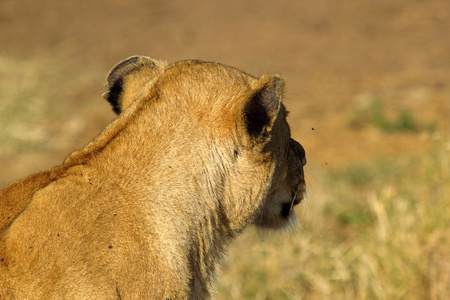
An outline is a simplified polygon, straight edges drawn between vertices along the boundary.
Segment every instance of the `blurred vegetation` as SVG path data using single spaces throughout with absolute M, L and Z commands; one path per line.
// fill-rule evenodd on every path
M 55 115 L 51 110 L 51 107 L 44 105 L 45 101 L 52 98 L 50 85 L 43 79 L 51 72 L 52 67 L 35 61 L 31 62 L 25 66 L 23 62 L 16 61 L 6 58 L 0 56 L 0 97 L 1 101 L 0 106 L 0 141 L 2 152 L 19 152 L 25 149 L 37 149 L 44 146 L 46 140 L 51 133 L 42 126 L 45 121 L 39 118 L 43 115 L 51 117 Z
M 233 246 L 221 279 L 218 299 L 448 299 L 450 292 L 450 209 L 449 200 L 450 190 L 450 141 L 441 141 L 425 155 L 398 159 L 387 159 L 356 164 L 342 168 L 337 168 L 322 177 L 323 195 L 307 200 L 306 204 L 314 208 L 314 214 L 299 213 L 300 225 L 284 233 L 260 234 L 254 229 L 244 233 Z M 315 194 L 314 187 L 309 192 Z
M 76 114 L 78 108 L 82 105 L 86 107 L 95 109 L 97 102 L 89 97 L 84 98 L 79 96 L 86 90 L 90 88 L 93 82 L 98 82 L 100 77 L 97 73 L 92 72 L 82 78 L 73 75 L 70 70 L 64 69 L 64 63 L 54 57 L 29 60 L 21 60 L 0 56 L 0 155 L 19 154 L 23 152 L 39 152 L 57 149 L 63 144 L 81 134 L 85 124 Z
M 406 109 L 399 111 L 395 117 L 391 118 L 388 117 L 382 102 L 380 99 L 373 99 L 365 108 L 356 109 L 352 112 L 348 122 L 348 124 L 351 128 L 358 129 L 368 126 L 372 126 L 384 132 L 397 132 L 401 131 L 406 132 L 417 132 L 419 129 L 419 125 L 410 112 Z

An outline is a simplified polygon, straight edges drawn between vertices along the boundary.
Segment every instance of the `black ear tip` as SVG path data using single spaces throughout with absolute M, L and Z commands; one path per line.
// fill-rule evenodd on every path
M 123 100 L 126 93 L 127 93 L 125 85 L 128 85 L 129 81 L 128 75 L 143 70 L 150 70 L 156 74 L 160 71 L 154 60 L 146 56 L 132 56 L 116 64 L 109 73 L 106 80 L 106 86 L 109 91 L 102 96 L 111 104 L 111 105 L 115 114 L 120 114 L 130 103 Z M 164 63 L 157 61 L 160 66 L 164 65 Z M 149 76 L 146 74 L 143 78 L 142 82 L 145 82 L 145 76 Z
M 109 73 L 107 77 L 107 82 L 106 86 L 109 88 L 113 85 L 116 80 L 126 75 L 136 66 L 138 62 L 141 58 L 140 56 L 132 56 L 120 62 L 116 65 L 113 68 Z

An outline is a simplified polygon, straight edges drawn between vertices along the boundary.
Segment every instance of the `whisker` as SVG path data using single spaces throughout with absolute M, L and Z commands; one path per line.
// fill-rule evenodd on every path
M 298 186 L 291 202 L 290 211 L 292 211 L 294 206 L 294 203 L 299 189 Z

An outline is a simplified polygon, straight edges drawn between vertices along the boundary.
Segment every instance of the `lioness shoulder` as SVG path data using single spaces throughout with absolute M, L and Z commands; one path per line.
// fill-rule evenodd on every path
M 260 227 L 275 228 L 286 226 L 294 216 L 293 206 L 302 200 L 305 189 L 303 167 L 306 162 L 303 147 L 290 137 L 285 108 L 282 102 L 284 82 L 280 75 L 268 75 L 257 78 L 237 69 L 217 63 L 189 60 L 169 64 L 143 56 L 135 56 L 122 61 L 113 68 L 107 78 L 107 92 L 104 96 L 118 115 L 91 143 L 69 155 L 62 165 L 15 182 L 0 191 L 0 299 L 111 299 L 209 299 L 213 292 L 216 272 L 229 242 L 248 225 L 255 224 Z

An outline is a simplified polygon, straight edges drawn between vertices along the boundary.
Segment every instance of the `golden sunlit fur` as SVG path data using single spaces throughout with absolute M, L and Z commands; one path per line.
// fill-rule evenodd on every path
M 306 162 L 303 148 L 291 138 L 282 101 L 284 81 L 278 74 L 256 78 L 238 70 L 221 64 L 190 60 L 169 64 L 140 56 L 122 61 L 109 73 L 105 97 L 119 116 L 87 146 L 70 154 L 62 165 L 15 182 L 0 191 L 0 299 L 209 299 L 214 291 L 215 275 L 228 243 L 249 224 L 270 228 L 284 227 L 293 216 L 293 206 L 301 201 L 304 191 L 303 166 Z

